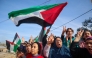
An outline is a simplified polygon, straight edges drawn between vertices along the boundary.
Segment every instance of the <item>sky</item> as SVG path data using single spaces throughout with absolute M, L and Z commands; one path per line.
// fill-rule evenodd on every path
M 62 25 L 67 22 L 75 18 L 89 10 L 92 9 L 92 5 L 91 0 L 0 0 L 0 42 L 5 42 L 5 40 L 13 41 L 16 31 L 20 37 L 20 40 L 23 36 L 27 42 L 28 39 L 29 41 L 29 39 L 32 34 L 33 38 L 39 35 L 40 32 L 42 27 L 40 25 L 34 24 L 22 24 L 18 27 L 16 27 L 14 23 L 8 18 L 8 13 L 12 11 L 19 10 L 35 6 L 39 6 L 48 5 L 60 3 L 68 2 L 67 6 L 65 7 L 58 17 L 54 23 L 51 28 L 51 32 L 48 34 L 52 33 L 57 36 L 60 36 L 62 32 L 63 26 L 62 26 L 61 25 Z M 90 12 L 73 21 L 65 25 L 63 25 L 66 26 L 68 28 L 72 28 L 74 31 L 74 35 L 76 32 L 77 28 L 82 27 L 82 23 L 85 19 L 89 19 L 89 17 L 92 17 L 92 11 L 90 11 Z M 47 3 L 43 3 L 46 1 L 48 1 Z M 1 22 L 5 20 L 8 20 L 4 22 Z M 61 27 L 57 28 L 60 25 Z M 57 29 L 55 29 L 56 27 Z M 53 30 L 54 29 L 56 30 Z

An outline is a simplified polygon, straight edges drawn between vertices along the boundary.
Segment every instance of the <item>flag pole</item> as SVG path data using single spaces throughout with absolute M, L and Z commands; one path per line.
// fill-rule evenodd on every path
M 42 39 L 44 35 L 44 28 L 45 28 L 47 27 L 42 27 L 42 29 L 39 35 L 39 40 L 38 38 L 39 42 L 42 42 Z M 52 25 L 48 28 L 51 29 Z
M 52 25 L 48 28 L 51 29 Z
M 42 42 L 42 40 L 44 32 L 44 27 L 42 27 L 42 28 L 39 35 L 38 41 L 41 42 Z

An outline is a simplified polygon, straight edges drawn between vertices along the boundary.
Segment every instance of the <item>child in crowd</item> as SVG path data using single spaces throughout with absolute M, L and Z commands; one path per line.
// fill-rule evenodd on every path
M 32 45 L 32 49 L 31 47 L 32 51 L 31 49 L 32 58 L 44 58 L 41 54 L 41 47 L 40 43 L 36 42 L 35 41 Z

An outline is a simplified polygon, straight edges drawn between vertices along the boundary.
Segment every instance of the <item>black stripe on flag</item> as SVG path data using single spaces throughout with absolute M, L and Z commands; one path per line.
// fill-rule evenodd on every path
M 6 40 L 6 45 L 8 50 L 10 50 L 10 42 Z
M 14 42 L 17 38 L 18 37 L 19 37 L 17 33 L 16 33 L 14 38 L 13 41 Z

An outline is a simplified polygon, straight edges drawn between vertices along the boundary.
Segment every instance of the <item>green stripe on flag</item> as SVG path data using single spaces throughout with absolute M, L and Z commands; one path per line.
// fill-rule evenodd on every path
M 34 42 L 38 42 L 38 35 L 34 40 Z
M 14 50 L 12 51 L 16 52 L 18 47 L 20 46 L 21 42 L 21 40 L 19 38 L 17 42 L 14 46 Z
M 16 52 L 18 47 L 19 47 L 21 43 L 21 39 L 19 37 L 17 33 L 15 40 L 14 41 L 14 46 L 13 51 Z
M 20 47 L 16 44 L 15 43 L 13 51 L 16 52 L 18 47 Z
M 21 40 L 19 39 L 17 43 L 17 45 L 20 45 L 21 44 Z
M 52 5 L 41 6 L 37 6 L 32 8 L 22 9 L 24 10 L 13 11 L 8 14 L 10 19 L 10 17 L 15 17 L 19 15 L 23 15 L 31 13 L 39 10 L 44 9 L 46 10 L 54 7 L 60 4 L 54 4 Z

